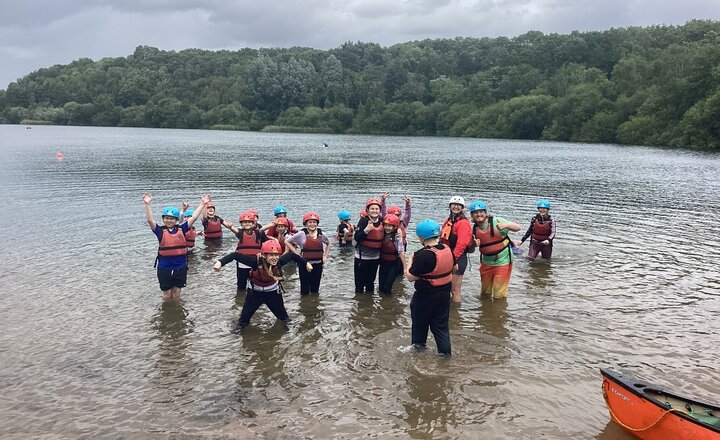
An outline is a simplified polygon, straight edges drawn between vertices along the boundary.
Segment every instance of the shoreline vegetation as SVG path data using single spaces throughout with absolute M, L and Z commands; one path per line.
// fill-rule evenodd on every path
M 276 132 L 475 137 L 643 145 L 717 151 L 720 144 L 720 21 L 692 20 L 681 26 L 632 27 L 561 35 L 531 31 L 517 37 L 430 39 L 383 47 L 374 43 L 349 42 L 328 51 L 302 47 L 210 51 L 195 49 L 166 51 L 139 45 L 132 55 L 95 61 L 85 58 L 32 72 L 0 91 L 0 124 L 192 128 Z

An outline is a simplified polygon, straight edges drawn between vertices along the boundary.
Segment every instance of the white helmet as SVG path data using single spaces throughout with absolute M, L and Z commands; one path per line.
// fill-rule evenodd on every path
M 463 206 L 463 209 L 465 206 L 465 201 L 463 197 L 461 196 L 452 196 L 449 201 L 449 204 L 459 204 Z

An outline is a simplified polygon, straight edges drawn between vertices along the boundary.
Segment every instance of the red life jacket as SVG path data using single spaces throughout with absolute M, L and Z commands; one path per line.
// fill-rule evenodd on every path
M 368 248 L 377 249 L 381 249 L 383 245 L 384 235 L 384 230 L 381 223 L 379 227 L 374 228 L 371 232 L 367 234 L 366 238 L 359 243 L 359 244 Z
M 213 239 L 222 237 L 222 225 L 218 217 L 215 216 L 211 218 L 209 217 L 203 219 L 204 235 L 205 238 Z
M 401 222 L 400 226 L 399 231 L 401 235 L 403 246 L 404 247 L 403 251 L 407 251 L 407 235 L 406 226 Z
M 444 246 L 442 250 L 435 247 L 426 247 L 427 250 L 431 251 L 435 254 L 436 260 L 435 268 L 431 272 L 420 277 L 434 287 L 442 286 L 452 282 L 452 270 L 454 265 L 454 261 L 452 252 L 448 246 Z
M 263 266 L 261 256 L 258 254 L 258 268 L 250 271 L 249 279 L 252 290 L 267 291 L 274 290 L 273 287 L 277 288 L 279 281 L 282 277 L 282 274 L 277 266 L 273 266 L 270 274 Z
M 176 233 L 172 234 L 167 227 L 163 226 L 162 229 L 162 237 L 159 243 L 158 255 L 162 257 L 173 257 L 187 254 L 187 246 L 185 236 L 181 228 L 177 227 Z
M 252 229 L 250 236 L 243 231 L 241 234 L 242 238 L 237 242 L 236 252 L 245 255 L 257 255 L 261 250 L 261 243 L 258 232 Z
M 537 217 L 533 221 L 533 226 L 531 238 L 537 241 L 543 241 L 548 239 L 552 231 L 552 219 L 546 219 L 544 220 Z
M 395 246 L 394 234 L 387 234 L 383 240 L 382 247 L 380 253 L 380 257 L 381 261 L 393 262 L 398 260 L 398 250 L 396 244 Z
M 350 222 L 346 223 L 342 223 L 338 228 L 339 232 L 341 226 L 344 225 L 347 227 L 342 231 L 342 236 L 338 231 L 338 240 L 342 244 L 348 244 L 348 245 L 352 243 L 353 237 L 355 230 L 354 226 Z
M 467 221 L 469 222 L 463 214 L 459 214 L 453 221 L 450 217 L 444 223 L 441 228 L 440 235 L 439 234 L 440 243 L 448 245 L 452 249 L 456 248 L 458 238 L 457 232 L 457 228 L 454 226 L 462 221 Z
M 312 238 L 308 233 L 307 229 L 302 228 L 306 235 L 306 240 L 304 244 L 302 249 L 301 254 L 304 259 L 308 261 L 322 261 L 323 257 L 323 243 L 321 239 L 322 232 L 318 229 L 317 232 L 317 238 Z
M 488 229 L 484 231 L 476 224 L 473 225 L 473 236 L 480 240 L 479 251 L 482 255 L 489 256 L 497 255 L 510 245 L 510 240 L 498 233 L 496 237 L 496 229 L 493 221 L 493 217 L 488 217 Z
M 186 245 L 187 247 L 191 249 L 195 246 L 195 242 L 197 233 L 195 227 L 191 227 L 188 231 L 189 232 L 185 235 Z

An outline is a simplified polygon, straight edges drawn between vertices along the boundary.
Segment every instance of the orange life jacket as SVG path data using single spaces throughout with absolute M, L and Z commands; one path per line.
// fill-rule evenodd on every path
M 252 229 L 252 233 L 249 235 L 243 231 L 241 235 L 242 238 L 237 242 L 236 252 L 245 255 L 257 255 L 261 250 L 261 243 L 258 232 Z
M 215 216 L 211 217 L 204 218 L 202 222 L 204 229 L 204 237 L 209 239 L 222 238 L 222 225 L 219 218 Z
M 387 234 L 383 240 L 382 247 L 380 253 L 380 258 L 382 261 L 393 262 L 398 260 L 398 250 L 394 238 L 394 234 Z
M 162 237 L 159 243 L 158 255 L 162 257 L 173 257 L 187 254 L 187 246 L 185 236 L 181 228 L 177 227 L 176 233 L 172 234 L 167 227 L 163 226 L 162 229 Z
M 197 233 L 195 227 L 191 227 L 188 231 L 189 232 L 185 235 L 186 247 L 190 249 L 194 248 Z
M 435 254 L 436 260 L 435 268 L 431 272 L 420 277 L 434 287 L 442 286 L 452 282 L 452 270 L 454 265 L 454 261 L 452 252 L 448 246 L 444 246 L 442 250 L 435 247 L 426 247 L 427 250 L 431 251 Z
M 510 241 L 506 236 L 504 237 L 500 234 L 496 232 L 496 228 L 493 222 L 493 216 L 488 217 L 488 229 L 484 231 L 476 224 L 473 225 L 473 236 L 480 240 L 479 251 L 482 255 L 489 256 L 497 255 L 510 245 Z
M 551 233 L 552 229 L 552 220 L 548 218 L 543 220 L 537 217 L 533 221 L 533 226 L 531 238 L 537 241 L 543 241 L 548 239 Z
M 306 235 L 306 239 L 304 244 L 302 248 L 301 254 L 304 259 L 308 261 L 322 261 L 323 257 L 323 243 L 321 237 L 322 233 L 318 228 L 317 233 L 317 238 L 312 238 L 308 233 L 307 229 L 303 229 Z
M 381 249 L 383 245 L 384 234 L 385 234 L 381 224 L 379 227 L 374 228 L 371 232 L 367 234 L 366 238 L 359 243 L 359 244 L 368 248 L 377 249 Z

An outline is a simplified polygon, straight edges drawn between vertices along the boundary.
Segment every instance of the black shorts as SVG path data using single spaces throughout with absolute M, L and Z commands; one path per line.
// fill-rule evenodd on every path
M 468 258 L 467 253 L 463 253 L 461 257 L 457 260 L 458 270 L 453 274 L 460 275 L 464 275 L 466 269 L 468 264 Z
M 182 269 L 177 270 L 157 269 L 157 276 L 160 286 L 160 290 L 164 291 L 172 289 L 174 287 L 179 287 L 181 288 L 186 286 L 187 278 L 187 271 L 188 271 L 187 267 Z

